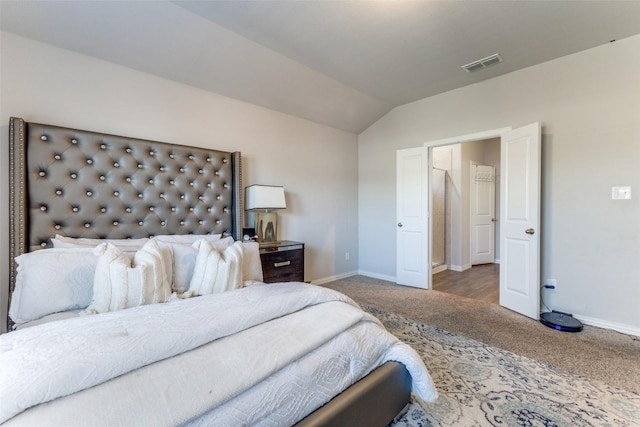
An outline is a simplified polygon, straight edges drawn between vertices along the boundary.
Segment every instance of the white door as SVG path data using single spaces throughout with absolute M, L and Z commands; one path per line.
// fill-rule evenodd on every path
M 478 165 L 472 164 L 470 177 L 471 181 L 470 208 L 471 230 L 470 237 L 471 261 L 471 265 L 494 263 L 495 259 L 495 170 L 493 166 Z
M 539 122 L 503 134 L 501 141 L 501 194 L 500 225 L 501 229 L 500 302 L 502 306 L 535 319 L 539 319 L 540 305 L 539 301 L 540 285 L 539 259 L 540 243 L 540 171 L 541 135 Z
M 428 278 L 431 273 L 431 266 L 429 261 L 427 230 L 428 220 L 427 216 L 428 208 L 427 200 L 428 188 L 428 168 L 426 148 L 420 147 L 397 151 L 397 210 L 396 227 L 397 233 L 396 278 L 397 284 L 422 288 L 428 288 Z

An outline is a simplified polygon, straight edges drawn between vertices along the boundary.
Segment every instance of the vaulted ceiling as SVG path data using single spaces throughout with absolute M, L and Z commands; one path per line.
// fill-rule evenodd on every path
M 640 33 L 640 1 L 244 1 L 24 1 L 2 0 L 0 4 L 1 26 L 3 30 L 223 95 L 355 133 L 361 132 L 394 107 L 626 37 Z M 486 57 L 499 52 L 504 62 L 471 73 L 463 70 L 461 66 Z

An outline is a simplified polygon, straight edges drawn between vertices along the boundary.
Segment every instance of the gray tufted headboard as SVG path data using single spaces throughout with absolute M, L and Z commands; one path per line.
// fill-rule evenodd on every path
M 72 237 L 108 238 L 116 239 L 146 237 L 162 234 L 193 234 L 224 233 L 239 239 L 243 220 L 241 173 L 241 156 L 239 152 L 228 152 L 170 144 L 35 123 L 28 123 L 19 118 L 11 118 L 9 127 L 10 177 L 10 297 L 15 283 L 15 257 L 25 252 L 51 246 L 51 238 L 56 234 Z

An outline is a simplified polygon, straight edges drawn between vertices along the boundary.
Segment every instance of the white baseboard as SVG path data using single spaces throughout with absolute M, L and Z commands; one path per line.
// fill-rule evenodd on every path
M 494 259 L 494 263 L 496 264 L 500 264 L 500 259 Z
M 383 275 L 369 271 L 359 270 L 357 274 L 373 278 L 387 281 L 395 283 L 397 283 L 396 277 L 394 276 Z
M 360 274 L 356 271 L 350 271 L 352 272 L 348 272 L 337 275 L 327 277 L 314 280 L 309 283 L 316 285 L 320 285 L 338 280 L 343 279 L 354 276 L 358 274 Z
M 472 267 L 471 264 L 466 264 L 461 266 L 459 265 L 451 265 L 450 264 L 449 269 L 454 271 L 461 272 L 465 271 L 471 268 Z
M 433 267 L 432 268 L 432 274 L 436 274 L 440 272 L 445 271 L 449 268 L 448 267 L 447 265 L 439 265 L 441 266 Z
M 624 324 L 617 323 L 599 319 L 592 318 L 575 314 L 572 316 L 579 320 L 586 325 L 597 327 L 605 329 L 613 330 L 624 334 L 636 336 L 640 337 L 640 328 Z

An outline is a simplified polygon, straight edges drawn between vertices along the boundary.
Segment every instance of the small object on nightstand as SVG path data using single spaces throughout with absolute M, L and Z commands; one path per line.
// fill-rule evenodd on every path
M 304 282 L 304 243 L 289 241 L 278 241 L 276 242 L 266 242 L 260 243 L 260 255 L 263 272 L 263 279 L 265 283 L 270 283 L 296 281 Z
M 255 232 L 255 228 L 243 228 L 243 241 L 256 241 L 257 237 L 256 233 Z

